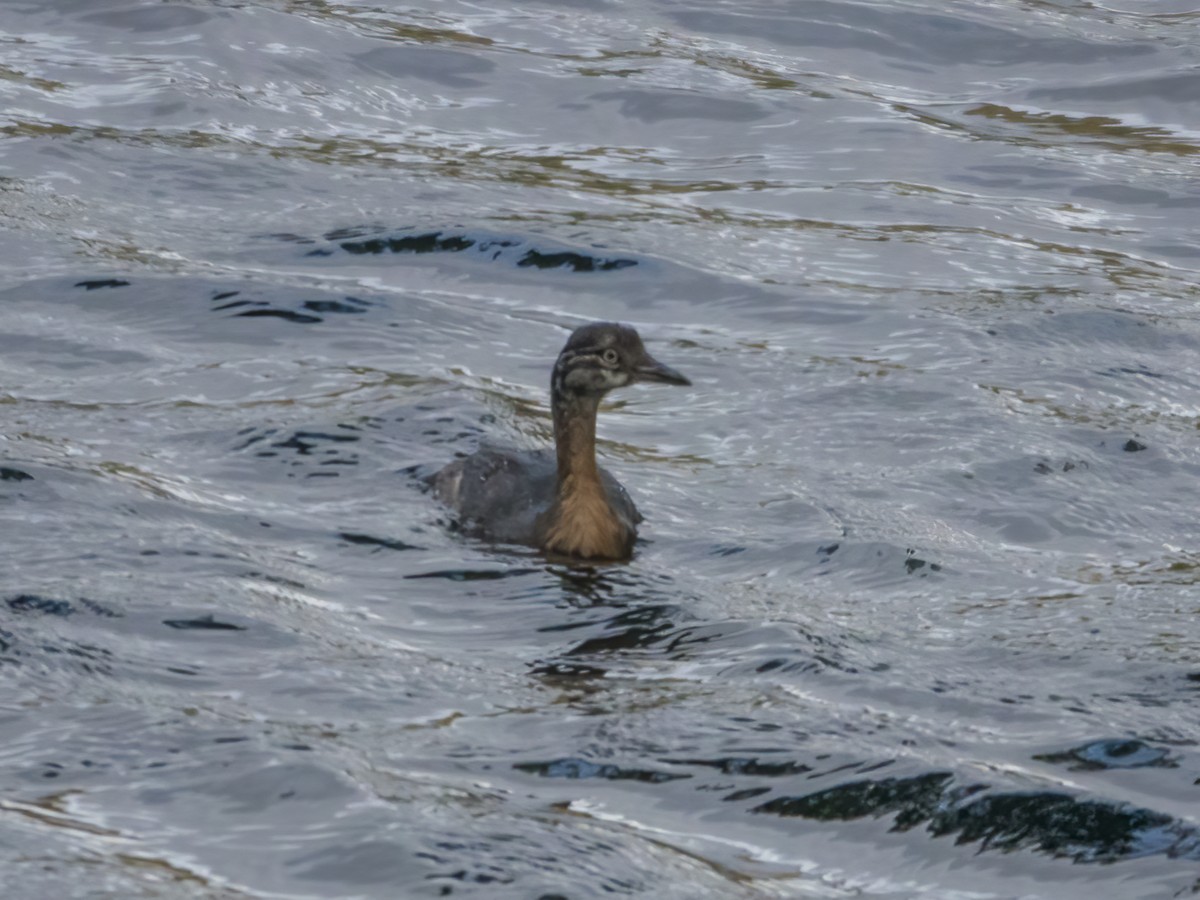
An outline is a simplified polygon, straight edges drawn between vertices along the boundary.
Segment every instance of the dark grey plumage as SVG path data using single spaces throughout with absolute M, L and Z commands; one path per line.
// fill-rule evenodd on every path
M 531 544 L 552 553 L 583 558 L 624 559 L 631 555 L 637 524 L 643 520 L 625 489 L 595 461 L 595 424 L 600 400 L 609 390 L 642 380 L 687 385 L 688 379 L 649 356 L 634 328 L 613 323 L 592 323 L 575 330 L 556 360 L 551 379 L 551 401 L 556 443 L 556 450 L 521 451 L 485 446 L 471 456 L 450 463 L 430 479 L 437 497 L 460 514 L 464 530 L 496 541 Z
M 554 451 L 549 449 L 522 451 L 485 444 L 471 456 L 451 462 L 434 476 L 433 485 L 439 498 L 459 513 L 465 531 L 500 542 L 535 544 L 537 517 L 551 506 L 555 498 L 557 475 L 557 464 Z M 599 473 L 610 502 L 623 519 L 634 525 L 644 520 L 626 490 L 607 469 L 600 467 Z

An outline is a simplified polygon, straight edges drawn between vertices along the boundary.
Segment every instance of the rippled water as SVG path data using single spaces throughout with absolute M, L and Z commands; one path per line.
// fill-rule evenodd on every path
M 1170 898 L 1199 894 L 1200 451 L 1200 15 L 1184 3 L 982 2 L 446 2 L 412 10 L 356 2 L 7 0 L 0 11 L 0 845 L 5 897 L 607 897 Z M 620 392 L 601 414 L 601 453 L 648 517 L 631 564 L 575 568 L 461 537 L 419 478 L 485 438 L 533 447 L 549 441 L 548 369 L 569 328 L 596 317 L 629 321 L 694 387 Z

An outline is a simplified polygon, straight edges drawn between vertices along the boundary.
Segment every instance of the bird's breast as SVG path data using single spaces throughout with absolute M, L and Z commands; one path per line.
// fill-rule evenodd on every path
M 634 528 L 613 510 L 602 487 L 597 483 L 561 495 L 540 521 L 540 546 L 547 552 L 586 559 L 626 559 L 631 555 L 635 532 Z

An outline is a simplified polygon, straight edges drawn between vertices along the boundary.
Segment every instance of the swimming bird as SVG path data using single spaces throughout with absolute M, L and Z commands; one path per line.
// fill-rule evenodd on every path
M 601 399 L 611 390 L 641 381 L 690 386 L 688 378 L 650 356 L 636 330 L 627 325 L 598 321 L 575 329 L 557 358 L 551 375 L 551 404 L 555 443 L 553 455 L 547 450 L 521 451 L 486 446 L 471 455 L 448 464 L 430 479 L 436 496 L 460 514 L 465 530 L 496 541 L 529 544 L 551 555 L 590 560 L 625 560 L 630 557 L 641 516 L 623 486 L 605 469 L 597 465 L 595 449 L 597 415 Z

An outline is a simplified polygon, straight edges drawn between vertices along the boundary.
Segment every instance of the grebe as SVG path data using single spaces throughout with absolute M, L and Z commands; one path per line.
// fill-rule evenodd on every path
M 550 554 L 592 560 L 624 560 L 630 557 L 641 516 L 621 484 L 595 461 L 596 422 L 600 401 L 608 391 L 637 382 L 655 382 L 686 386 L 692 383 L 677 371 L 651 358 L 634 328 L 617 323 L 597 322 L 575 329 L 556 360 L 551 377 L 551 402 L 556 450 L 518 451 L 489 447 L 447 465 L 430 479 L 437 497 L 461 514 L 465 529 L 493 540 L 533 545 Z

